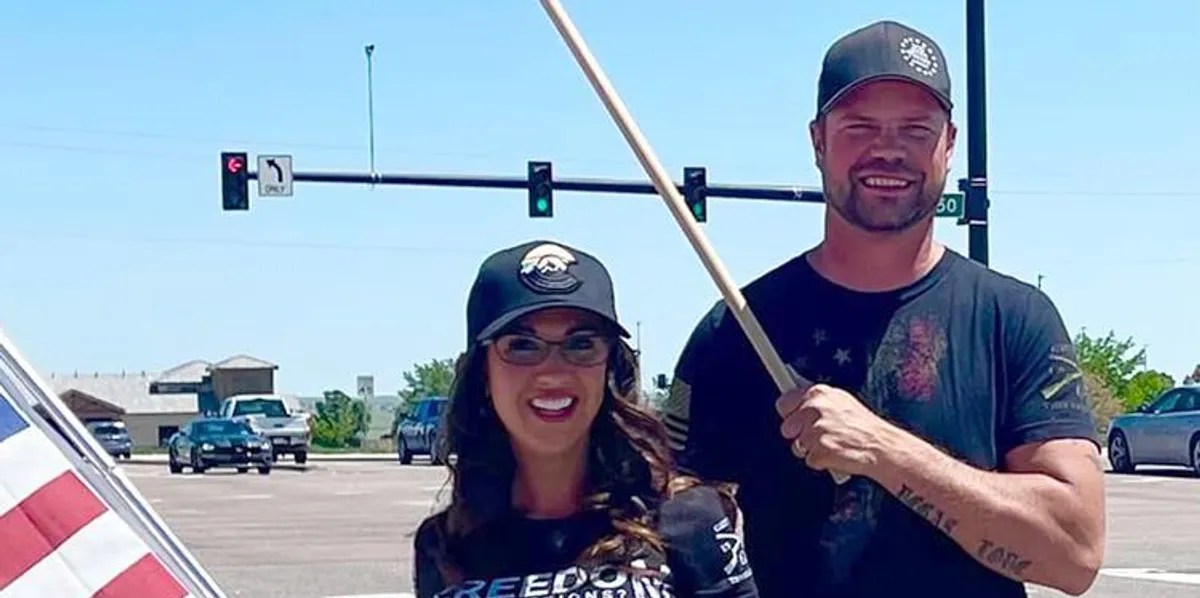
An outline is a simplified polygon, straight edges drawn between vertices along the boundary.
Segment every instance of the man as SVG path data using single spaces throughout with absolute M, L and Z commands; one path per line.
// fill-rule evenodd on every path
M 664 415 L 680 467 L 699 476 L 738 484 L 749 558 L 764 597 L 916 596 L 992 597 L 1025 595 L 1024 580 L 1078 595 L 1090 587 L 1101 563 L 1104 543 L 1103 471 L 1071 341 L 1054 304 L 1036 288 L 978 265 L 932 240 L 934 210 L 944 188 L 956 137 L 946 61 L 939 47 L 924 34 L 894 22 L 879 22 L 851 33 L 834 44 L 825 57 L 819 83 L 818 111 L 809 129 L 826 196 L 824 238 L 819 245 L 750 283 L 743 292 L 781 357 L 803 378 L 799 389 L 782 396 L 731 313 L 719 302 L 695 328 L 680 358 Z M 836 485 L 830 472 L 849 473 L 850 481 Z

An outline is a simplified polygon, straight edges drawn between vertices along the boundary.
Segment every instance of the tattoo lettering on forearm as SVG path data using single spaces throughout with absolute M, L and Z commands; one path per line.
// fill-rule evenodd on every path
M 1031 564 L 1030 560 L 1004 547 L 999 546 L 988 540 L 984 539 L 980 545 L 977 554 L 982 561 L 996 568 L 1020 577 L 1027 567 Z
M 944 512 L 922 496 L 918 495 L 908 485 L 903 485 L 896 495 L 901 501 L 938 528 L 948 533 L 952 533 L 957 524 L 957 520 L 948 516 Z

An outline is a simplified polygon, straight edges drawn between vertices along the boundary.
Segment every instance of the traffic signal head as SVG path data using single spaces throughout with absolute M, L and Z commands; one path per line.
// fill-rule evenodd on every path
M 706 180 L 706 169 L 702 167 L 684 167 L 684 196 L 689 209 L 692 214 L 698 222 L 706 222 L 707 214 L 706 199 L 707 195 Z
M 529 216 L 535 218 L 547 218 L 553 216 L 552 166 L 550 162 L 539 162 L 529 161 L 528 166 L 528 206 Z
M 249 210 L 248 174 L 247 170 L 248 166 L 248 155 L 244 152 L 221 152 L 222 202 L 224 211 L 237 210 Z

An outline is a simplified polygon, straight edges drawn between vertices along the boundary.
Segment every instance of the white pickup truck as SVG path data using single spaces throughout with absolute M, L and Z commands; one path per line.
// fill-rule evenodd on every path
M 306 464 L 308 449 L 312 434 L 308 418 L 305 414 L 295 413 L 288 407 L 288 403 L 281 396 L 268 394 L 244 394 L 227 397 L 222 403 L 219 413 L 221 417 L 244 422 L 250 426 L 252 430 L 268 439 L 272 446 L 273 460 L 277 460 L 280 454 L 292 454 L 297 464 Z

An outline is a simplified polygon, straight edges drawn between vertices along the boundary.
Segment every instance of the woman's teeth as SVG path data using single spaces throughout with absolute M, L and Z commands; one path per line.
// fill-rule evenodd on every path
M 573 404 L 575 399 L 572 397 L 562 397 L 560 398 L 537 398 L 532 401 L 532 405 L 537 409 L 547 411 L 561 411 L 567 409 Z

